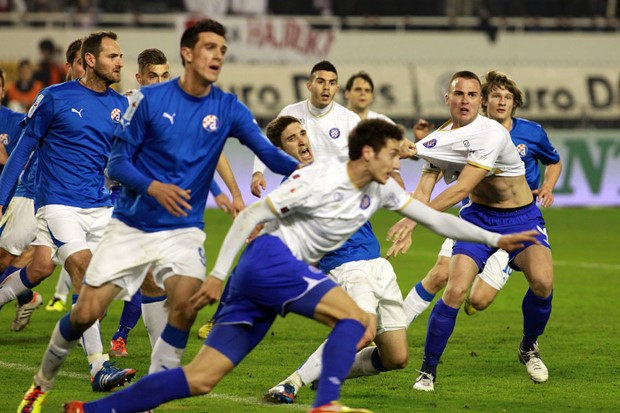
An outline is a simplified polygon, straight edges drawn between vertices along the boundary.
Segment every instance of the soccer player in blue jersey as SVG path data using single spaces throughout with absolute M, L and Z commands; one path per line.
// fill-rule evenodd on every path
M 123 63 L 121 50 L 114 32 L 98 32 L 90 35 L 83 40 L 81 52 L 85 73 L 82 78 L 45 88 L 36 98 L 24 122 L 24 134 L 8 161 L 0 179 L 0 205 L 5 205 L 10 190 L 15 184 L 31 154 L 36 148 L 39 161 L 36 174 L 34 203 L 39 227 L 36 240 L 33 261 L 27 267 L 8 276 L 0 289 L 0 304 L 4 304 L 37 285 L 52 273 L 54 266 L 51 257 L 55 254 L 71 276 L 74 290 L 79 295 L 85 270 L 109 220 L 112 212 L 109 192 L 104 185 L 104 171 L 112 145 L 113 130 L 120 122 L 122 113 L 127 107 L 127 99 L 109 87 L 119 81 Z M 98 326 L 94 325 L 89 331 L 85 331 L 83 344 L 88 357 L 94 391 L 105 391 L 124 383 L 136 373 L 134 369 L 117 369 L 104 356 Z M 54 364 L 44 363 L 19 407 L 22 412 L 39 412 L 48 390 L 52 387 L 56 372 Z M 53 343 L 46 351 L 46 357 L 55 358 L 60 355 Z M 56 328 L 53 337 L 62 336 Z
M 294 172 L 289 179 L 264 199 L 253 204 L 239 215 L 228 232 L 211 274 L 190 301 L 194 308 L 201 308 L 218 300 L 234 259 L 257 224 L 274 221 L 263 234 L 251 241 L 241 256 L 230 278 L 224 302 L 215 324 L 202 349 L 188 365 L 146 376 L 131 386 L 102 399 L 88 403 L 72 402 L 65 404 L 65 413 L 115 412 L 119 413 L 149 410 L 167 401 L 209 393 L 262 339 L 277 316 L 291 312 L 315 319 L 333 328 L 327 339 L 323 353 L 323 365 L 316 398 L 310 413 L 343 412 L 370 412 L 365 409 L 349 408 L 338 403 L 341 386 L 354 360 L 357 344 L 368 326 L 368 316 L 336 283 L 311 264 L 321 258 L 325 253 L 338 248 L 380 208 L 386 208 L 410 217 L 442 234 L 451 233 L 455 238 L 516 248 L 533 239 L 533 231 L 505 236 L 483 230 L 449 214 L 440 213 L 413 200 L 390 176 L 399 165 L 400 146 L 403 139 L 401 128 L 381 120 L 367 120 L 361 122 L 349 135 L 350 162 L 318 162 Z
M 0 70 L 0 172 L 16 144 L 18 140 L 22 130 L 18 123 L 25 117 L 25 114 L 13 111 L 1 105 L 1 101 L 4 97 L 5 91 L 5 83 L 6 81 L 4 71 L 1 67 Z
M 539 358 L 537 338 L 543 333 L 550 316 L 553 286 L 553 269 L 551 252 L 544 221 L 525 178 L 525 168 L 506 129 L 497 122 L 477 114 L 482 103 L 481 83 L 477 75 L 466 70 L 453 74 L 445 100 L 451 114 L 451 120 L 416 144 L 418 156 L 425 160 L 424 170 L 414 194 L 415 198 L 427 202 L 434 208 L 440 210 L 448 209 L 469 195 L 471 201 L 461 209 L 461 218 L 504 232 L 517 229 L 537 229 L 539 244 L 526 243 L 525 247 L 509 254 L 508 261 L 512 267 L 523 271 L 530 285 L 523 302 L 524 332 L 518 353 L 520 359 L 526 366 L 531 379 L 537 383 L 548 380 L 548 370 Z M 468 291 L 476 276 L 494 256 L 496 249 L 482 249 L 472 244 L 457 241 L 452 249 L 447 286 L 442 297 L 435 305 L 429 319 L 423 364 L 413 389 L 433 392 L 438 362 L 455 327 L 458 310 L 465 299 Z M 402 220 L 388 232 L 388 238 L 399 241 L 396 250 L 410 243 L 410 232 L 416 225 L 411 221 Z M 428 301 L 432 298 L 425 286 L 419 283 L 410 293 L 405 301 L 405 310 L 411 312 L 417 309 L 406 306 L 411 296 L 417 294 Z M 430 201 L 430 197 L 440 172 L 447 183 L 456 182 Z M 435 274 L 428 274 L 425 280 L 440 278 L 444 271 L 439 271 Z
M 524 95 L 514 80 L 502 72 L 490 71 L 485 75 L 485 81 L 482 85 L 482 109 L 484 114 L 497 121 L 509 131 L 512 140 L 525 166 L 526 179 L 539 205 L 543 207 L 549 207 L 554 203 L 553 190 L 561 174 L 562 164 L 559 155 L 551 143 L 544 129 L 538 124 L 526 119 L 515 117 L 516 110 L 523 105 Z M 513 271 L 507 264 L 507 253 L 499 251 L 505 258 L 494 268 L 485 268 L 476 278 L 472 286 L 469 297 L 464 304 L 464 309 L 468 315 L 474 314 L 477 310 L 484 310 L 491 304 Z M 541 164 L 545 166 L 544 176 L 541 181 Z
M 99 118 L 88 120 L 107 136 L 98 136 L 102 147 L 109 148 L 108 132 L 116 137 L 107 165 L 109 177 L 123 185 L 113 216 L 93 256 L 82 284 L 78 301 L 72 311 L 61 319 L 55 328 L 32 387 L 25 399 L 33 406 L 45 398 L 66 357 L 84 332 L 96 323 L 114 297 L 130 299 L 142 284 L 147 271 L 152 269 L 157 285 L 165 287 L 169 302 L 169 321 L 153 349 L 151 367 L 160 370 L 179 365 L 196 312 L 189 304 L 189 297 L 197 291 L 205 277 L 203 214 L 208 190 L 221 152 L 228 137 L 237 137 L 278 173 L 289 174 L 299 165 L 295 160 L 270 144 L 261 132 L 248 109 L 232 95 L 214 86 L 223 65 L 227 48 L 224 27 L 213 20 L 204 20 L 186 30 L 181 38 L 181 50 L 185 71 L 180 78 L 143 88 L 134 93 L 123 116 L 115 108 L 109 117 L 99 103 Z M 101 81 L 101 86 L 107 86 L 120 78 L 121 56 L 119 44 L 108 36 L 102 38 L 102 51 L 96 54 L 90 51 L 88 38 L 83 42 L 82 55 L 89 68 L 80 83 L 89 78 L 91 64 L 108 83 Z M 103 171 L 108 156 L 102 157 L 96 181 L 97 192 L 75 191 L 83 198 L 99 196 L 103 205 L 110 206 L 109 193 L 103 186 Z M 91 117 L 88 97 L 68 101 L 62 112 L 77 118 L 68 121 L 79 121 L 80 115 Z M 128 100 L 115 92 L 101 91 L 96 96 L 124 110 Z M 45 106 L 47 95 L 37 100 L 38 108 L 32 111 L 33 119 Z M 44 151 L 40 150 L 39 179 L 43 180 Z M 61 240 L 62 233 L 50 228 L 55 240 Z M 76 82 L 68 82 L 66 88 L 83 87 Z M 123 382 L 136 372 L 124 372 Z

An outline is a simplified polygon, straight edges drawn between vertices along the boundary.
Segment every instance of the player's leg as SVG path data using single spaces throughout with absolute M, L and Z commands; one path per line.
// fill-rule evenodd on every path
M 109 356 L 112 357 L 119 358 L 128 357 L 127 347 L 126 349 L 129 332 L 134 328 L 141 316 L 141 296 L 140 292 L 136 292 L 130 301 L 125 301 L 119 322 L 119 327 L 113 335 L 110 342 Z
M 152 271 L 149 270 L 141 287 L 141 307 L 143 320 L 150 340 L 152 349 L 165 328 L 169 315 L 167 298 L 164 290 L 158 287 L 154 280 Z
M 53 296 L 50 300 L 46 306 L 46 311 L 54 311 L 61 312 L 65 311 L 65 305 L 68 296 L 71 289 L 71 278 L 67 271 L 63 267 L 61 269 Z
M 473 315 L 477 311 L 482 311 L 490 306 L 499 292 L 507 282 L 513 271 L 509 264 L 509 254 L 503 250 L 498 250 L 488 259 L 482 272 L 475 279 L 468 297 L 464 303 L 463 307 L 466 314 Z
M 406 317 L 407 327 L 423 312 L 428 308 L 438 292 L 445 287 L 448 279 L 448 269 L 454 241 L 450 239 L 446 239 L 443 243 L 436 262 L 427 275 L 412 288 L 405 298 L 403 305 Z

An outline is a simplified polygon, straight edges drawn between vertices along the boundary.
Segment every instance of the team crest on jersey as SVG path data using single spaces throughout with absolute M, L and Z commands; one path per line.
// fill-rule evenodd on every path
M 42 100 L 43 100 L 44 96 L 43 94 L 39 94 L 30 108 L 27 115 L 28 118 L 31 118 L 35 111 L 38 107 Z
M 338 192 L 335 192 L 333 196 L 335 202 L 340 202 L 344 199 L 344 195 L 342 193 Z
M 333 128 L 329 130 L 329 134 L 330 138 L 335 139 L 339 138 L 341 133 L 339 129 L 337 128 Z
M 9 135 L 5 133 L 1 133 L 3 134 L 0 134 L 0 143 L 1 143 L 6 146 L 9 145 Z
M 219 126 L 219 120 L 217 116 L 215 115 L 210 114 L 210 115 L 205 116 L 202 121 L 202 125 L 205 130 L 209 132 L 215 132 L 218 130 Z
M 437 140 L 436 139 L 432 139 L 428 141 L 423 143 L 423 146 L 427 148 L 432 148 L 436 146 L 437 142 Z
M 114 108 L 111 112 L 110 114 L 111 118 L 115 123 L 119 123 L 120 122 L 122 113 L 120 109 L 118 108 Z
M 360 204 L 360 208 L 364 210 L 368 208 L 370 206 L 371 202 L 370 196 L 366 194 L 363 197 Z
M 518 144 L 516 147 L 516 148 L 518 152 L 521 157 L 525 157 L 528 151 L 528 147 L 524 144 Z

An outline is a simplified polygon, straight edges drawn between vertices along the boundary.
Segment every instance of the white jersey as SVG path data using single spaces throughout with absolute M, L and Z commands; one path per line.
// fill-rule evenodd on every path
M 369 110 L 367 114 L 366 120 L 367 119 L 380 119 L 392 124 L 395 124 L 395 122 L 387 116 L 383 114 Z
M 267 201 L 272 210 L 280 219 L 266 231 L 281 239 L 298 259 L 311 263 L 318 262 L 323 255 L 340 247 L 355 232 L 380 208 L 400 211 L 412 198 L 391 178 L 383 185 L 376 182 L 371 182 L 363 188 L 358 188 L 350 181 L 347 169 L 347 163 L 335 162 L 317 162 L 295 172 L 279 187 L 269 194 Z
M 329 106 L 322 110 L 313 107 L 311 112 L 309 99 L 290 105 L 282 109 L 278 116 L 288 115 L 297 118 L 305 129 L 310 143 L 315 160 L 331 160 L 336 159 L 344 162 L 348 162 L 348 137 L 351 130 L 359 123 L 360 119 L 358 115 L 336 102 L 332 102 Z M 255 156 L 254 171 L 265 171 L 265 166 Z
M 430 170 L 439 170 L 443 172 L 445 182 L 450 183 L 456 180 L 464 167 L 468 164 L 488 170 L 487 176 L 504 176 L 508 177 L 525 175 L 525 168 L 508 132 L 503 126 L 496 121 L 483 116 L 478 115 L 476 119 L 468 125 L 452 130 L 453 122 L 448 122 L 416 144 L 418 152 L 417 156 L 425 160 L 423 169 Z

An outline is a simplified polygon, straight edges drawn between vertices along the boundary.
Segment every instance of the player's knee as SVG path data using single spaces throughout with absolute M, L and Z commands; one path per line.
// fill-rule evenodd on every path
M 397 370 L 406 368 L 408 364 L 408 355 L 407 350 L 403 352 L 394 352 L 390 354 L 385 361 L 382 358 L 382 363 L 383 367 L 387 370 Z
M 482 294 L 476 294 L 473 290 L 469 297 L 469 301 L 473 308 L 479 311 L 484 310 L 490 306 L 493 301 L 494 297 L 489 297 Z
M 447 265 L 436 264 L 429 272 L 426 278 L 428 282 L 424 284 L 429 284 L 429 292 L 436 293 L 445 287 L 447 283 L 449 274 Z
M 534 293 L 536 295 L 540 297 L 548 297 L 552 293 L 553 289 L 553 276 L 544 276 L 546 277 L 541 277 L 534 279 L 530 281 L 530 288 Z
M 71 322 L 74 328 L 79 331 L 85 331 L 96 322 L 98 318 L 102 315 L 103 311 L 99 311 L 92 306 L 78 305 L 71 310 L 70 318 Z
M 170 308 L 170 317 L 174 324 L 180 326 L 178 327 L 185 326 L 188 330 L 193 323 L 197 315 L 197 312 L 194 308 L 189 302 L 189 300 L 177 300 L 174 305 Z

